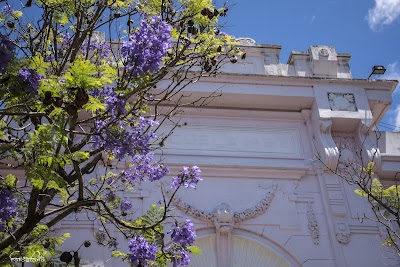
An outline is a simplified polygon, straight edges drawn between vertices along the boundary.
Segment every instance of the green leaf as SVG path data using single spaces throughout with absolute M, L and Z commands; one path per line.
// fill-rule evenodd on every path
M 369 195 L 367 193 L 362 190 L 357 189 L 353 191 L 356 193 L 354 194 L 358 194 L 356 195 L 366 197 Z
M 53 161 L 53 157 L 49 156 L 40 156 L 38 160 L 39 163 L 41 164 L 49 167 L 52 166 Z
M 82 107 L 87 111 L 94 113 L 97 111 L 104 111 L 106 107 L 104 103 L 100 103 L 102 102 L 98 99 L 91 96 L 89 96 L 89 102 Z
M 115 251 L 112 251 L 111 256 L 116 258 L 125 257 L 128 255 L 117 250 L 113 250 Z
M 19 11 L 16 11 L 12 12 L 11 16 L 15 19 L 21 18 L 20 17 L 24 14 L 22 12 L 18 10 Z
M 71 233 L 66 233 L 60 236 L 53 236 L 49 238 L 50 240 L 50 242 L 54 243 L 55 246 L 59 246 L 63 244 L 64 243 L 66 239 L 71 237 L 70 234 Z
M 47 71 L 47 69 L 51 66 L 49 62 L 45 62 L 44 58 L 40 55 L 36 56 L 35 56 L 30 59 L 30 68 L 34 69 L 39 73 L 42 75 L 45 75 Z
M 98 72 L 95 65 L 88 60 L 84 60 L 83 56 L 78 56 L 73 63 L 69 65 L 68 72 L 63 76 L 66 80 L 66 85 L 70 87 L 76 87 L 85 89 L 100 88 L 107 84 L 102 84 L 101 79 L 94 76 L 98 74 Z
M 72 158 L 71 159 L 78 162 L 81 162 L 89 158 L 90 157 L 90 153 L 88 152 L 82 151 L 78 151 L 72 154 Z
M 195 254 L 193 255 L 198 255 L 202 253 L 201 249 L 199 247 L 195 246 L 188 246 L 187 248 L 189 252 Z
M 69 20 L 68 19 L 68 15 L 65 13 L 55 13 L 54 18 L 56 22 L 64 25 L 67 24 Z
M 13 174 L 8 174 L 5 178 L 5 183 L 7 187 L 11 188 L 15 186 L 18 180 L 17 179 Z
M 44 180 L 40 178 L 36 177 L 31 177 L 30 180 L 31 183 L 34 188 L 37 189 L 41 190 L 42 189 L 44 184 Z
M 48 231 L 48 227 L 47 226 L 42 224 L 38 224 L 31 232 L 31 234 L 30 234 L 32 238 L 36 238 L 41 236 L 47 232 Z

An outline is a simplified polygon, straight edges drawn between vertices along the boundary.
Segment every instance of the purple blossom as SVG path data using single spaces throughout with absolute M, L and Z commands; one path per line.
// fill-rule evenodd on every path
M 118 244 L 119 246 L 119 242 L 117 242 L 115 238 L 111 238 L 111 240 L 109 240 L 108 244 L 108 248 L 111 249 L 117 249 Z
M 173 266 L 173 267 L 182 266 L 188 266 L 189 262 L 190 264 L 190 259 L 189 252 L 185 249 L 181 247 L 177 246 L 170 246 L 165 249 L 165 252 L 171 255 L 171 259 Z
M 131 120 L 132 127 L 127 127 L 124 122 L 120 121 L 111 122 L 112 118 L 109 120 L 99 120 L 95 122 L 95 130 L 98 134 L 93 136 L 91 140 L 93 143 L 94 148 L 104 147 L 105 151 L 113 152 L 118 160 L 122 159 L 127 155 L 134 157 L 137 155 L 146 155 L 150 152 L 149 143 L 150 139 L 156 137 L 153 131 L 146 131 L 149 124 L 149 120 L 142 117 Z
M 52 53 L 48 54 L 47 54 L 45 58 L 45 61 L 48 62 L 55 60 L 55 55 Z
M 142 20 L 138 29 L 135 33 L 129 36 L 129 40 L 122 45 L 121 49 L 121 53 L 124 58 L 126 68 L 131 74 L 133 78 L 144 74 L 157 72 L 160 66 L 162 59 L 171 47 L 171 34 L 172 28 L 168 23 L 162 20 L 160 15 L 150 17 L 148 22 L 146 18 Z
M 102 90 L 96 89 L 93 90 L 89 93 L 94 97 L 99 98 L 104 100 L 104 102 L 106 105 L 106 110 L 108 114 L 125 114 L 126 112 L 126 100 L 125 100 L 123 95 L 115 93 L 114 88 L 110 86 L 105 87 L 101 89 Z
M 193 223 L 187 218 L 183 224 L 178 224 L 176 221 L 173 225 L 173 229 L 167 233 L 171 233 L 171 239 L 175 242 L 180 244 L 183 246 L 189 246 L 193 244 L 197 235 L 194 229 Z
M 72 42 L 73 38 L 71 36 L 69 32 L 60 32 L 57 37 L 57 51 L 54 51 L 55 48 L 49 51 L 45 58 L 45 61 L 51 61 L 56 59 L 55 55 L 57 55 L 58 59 L 63 58 L 66 54 L 66 53 L 72 44 Z
M 13 6 L 6 4 L 8 5 L 6 5 L 0 9 L 0 13 L 4 14 L 2 15 L 5 16 L 11 16 L 14 11 L 16 11 L 11 7 Z
M 131 202 L 127 200 L 122 200 L 120 204 L 120 207 L 122 212 L 126 212 L 130 210 L 132 207 L 133 206 Z
M 23 84 L 23 88 L 25 92 L 30 93 L 31 97 L 37 95 L 37 91 L 38 91 L 40 80 L 44 77 L 38 73 L 36 72 L 38 71 L 28 68 L 25 67 L 18 71 L 18 72 Z
M 162 164 L 153 164 L 149 169 L 147 174 L 150 181 L 152 182 L 160 179 L 165 176 L 169 173 L 169 168 Z
M 100 244 L 102 244 L 106 238 L 106 232 L 103 230 L 99 230 L 101 231 L 95 231 L 95 235 L 96 241 Z
M 200 176 L 201 171 L 199 167 L 195 166 L 189 167 L 184 166 L 180 171 L 178 175 L 178 176 L 173 178 L 171 186 L 172 188 L 176 188 L 183 183 L 183 184 L 186 188 L 190 187 L 192 188 L 196 188 L 198 182 L 202 180 L 201 175 Z
M 81 48 L 81 50 L 86 51 L 89 47 L 89 51 L 93 51 L 97 54 L 99 58 L 104 58 L 108 56 L 110 54 L 111 50 L 111 46 L 109 42 L 105 42 L 91 41 L 88 48 L 88 41 L 86 40 L 82 43 Z
M 165 165 L 157 163 L 152 163 L 153 157 L 153 153 L 149 153 L 144 155 L 136 155 L 133 159 L 133 167 L 129 168 L 128 170 L 124 171 L 125 178 L 131 183 L 139 182 L 143 181 L 146 176 L 148 177 L 151 182 L 159 180 L 163 177 L 169 173 L 169 169 Z
M 12 59 L 14 53 L 15 47 L 15 45 L 9 40 L 8 36 L 7 36 L 0 34 L 0 74 L 3 74 L 7 66 Z
M 130 240 L 128 245 L 129 251 L 128 259 L 129 259 L 132 265 L 137 265 L 141 264 L 141 265 L 145 266 L 147 265 L 147 261 L 153 261 L 155 260 L 158 249 L 156 245 L 151 243 L 149 244 L 146 239 L 142 236 L 137 236 Z
M 17 216 L 17 203 L 11 193 L 8 189 L 4 187 L 0 187 L 0 231 L 4 231 L 5 229 L 5 224 L 6 224 L 11 221 L 13 217 Z

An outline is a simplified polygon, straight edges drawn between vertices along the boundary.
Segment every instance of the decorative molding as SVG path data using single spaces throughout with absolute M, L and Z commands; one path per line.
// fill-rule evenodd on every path
M 246 37 L 238 37 L 240 38 L 235 38 L 235 41 L 239 42 L 240 45 L 255 45 L 256 43 L 256 41 L 254 39 Z
M 320 57 L 322 57 L 327 58 L 329 55 L 329 51 L 325 48 L 320 48 L 318 53 Z
M 345 244 L 349 243 L 350 239 L 350 233 L 337 233 L 336 236 L 337 239 L 340 243 Z
M 335 142 L 338 148 L 340 155 L 337 171 L 340 174 L 350 178 L 351 176 L 356 175 L 355 171 L 359 171 L 359 167 L 353 165 L 356 164 L 360 164 L 360 160 L 356 158 L 356 154 L 358 150 L 354 140 L 354 135 L 345 133 L 333 132 L 332 135 Z
M 337 147 L 332 137 L 331 130 L 332 124 L 332 120 L 322 120 L 318 118 L 314 113 L 313 115 L 313 123 L 315 128 L 315 135 L 314 135 L 316 146 L 317 152 L 320 160 L 325 164 L 328 169 L 335 170 L 337 166 L 339 158 L 339 152 Z
M 239 223 L 246 220 L 259 216 L 266 212 L 270 205 L 275 195 L 277 188 L 277 184 L 274 184 L 266 188 L 267 192 L 265 197 L 262 199 L 253 207 L 240 212 L 233 212 L 233 219 L 234 223 Z M 186 214 L 202 221 L 209 222 L 215 222 L 216 216 L 217 216 L 218 208 L 212 212 L 203 211 L 196 208 L 186 203 L 179 197 L 174 197 L 173 204 L 180 210 Z
M 316 220 L 314 211 L 311 202 L 308 202 L 307 205 L 307 213 L 306 213 L 308 221 L 308 227 L 314 244 L 317 245 L 319 244 L 319 229 L 318 224 Z
M 351 234 L 348 226 L 347 223 L 342 222 L 338 221 L 335 226 L 336 230 L 336 237 L 339 243 L 346 244 L 350 242 L 350 240 Z
M 181 129 L 169 138 L 166 146 L 163 150 L 165 154 L 183 155 L 185 156 L 189 154 L 197 156 L 218 157 L 233 157 L 272 158 L 304 159 L 304 154 L 301 142 L 300 128 L 277 128 L 253 127 L 213 125 L 189 125 Z M 201 149 L 198 148 L 201 143 Z
M 381 154 L 379 148 L 377 148 L 377 136 L 376 138 L 376 142 L 374 143 L 370 137 L 370 133 L 372 133 L 372 131 L 370 131 L 370 126 L 366 124 L 366 122 L 362 120 L 360 122 L 355 135 L 355 140 L 356 142 L 362 150 L 361 152 L 362 162 L 366 163 L 369 162 L 374 162 L 374 170 L 375 172 L 379 172 L 381 170 L 382 164 Z
M 277 188 L 277 184 L 273 184 L 264 188 L 267 192 L 264 198 L 259 201 L 254 207 L 245 210 L 241 212 L 234 212 L 228 204 L 222 203 L 212 212 L 202 211 L 186 203 L 177 197 L 172 200 L 173 204 L 184 213 L 190 216 L 206 222 L 213 222 L 216 228 L 217 258 L 218 266 L 223 267 L 231 267 L 232 249 L 232 232 L 235 223 L 239 223 L 248 219 L 256 217 L 266 212 L 270 205 L 275 195 Z M 166 193 L 171 196 L 170 192 Z
M 215 214 L 214 224 L 215 224 L 217 232 L 223 234 L 230 232 L 233 228 L 234 224 L 234 214 L 232 210 L 229 205 L 225 203 L 221 203 L 216 209 Z
M 217 250 L 218 266 L 225 267 L 231 267 L 232 245 L 232 231 L 234 224 L 234 214 L 232 210 L 228 204 L 223 203 L 216 207 L 214 225 L 215 223 L 217 238 Z
M 215 218 L 215 213 L 208 212 L 199 210 L 192 206 L 182 201 L 181 198 L 175 196 L 173 200 L 172 201 L 175 206 L 184 213 L 192 217 L 200 220 L 206 222 L 214 222 Z
M 328 93 L 328 98 L 330 105 L 331 110 L 334 111 L 343 111 L 356 112 L 357 110 L 354 94 L 348 93 L 344 94 L 336 93 Z
M 237 213 L 234 213 L 234 222 L 237 223 L 253 218 L 257 217 L 261 215 L 266 212 L 270 205 L 275 195 L 277 188 L 277 184 L 273 184 L 273 185 L 267 188 L 267 192 L 266 196 L 253 207 Z

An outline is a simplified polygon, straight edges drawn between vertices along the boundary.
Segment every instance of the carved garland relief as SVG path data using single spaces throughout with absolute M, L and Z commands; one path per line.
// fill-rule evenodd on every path
M 311 202 L 308 202 L 307 205 L 307 213 L 306 213 L 308 221 L 308 227 L 314 244 L 317 245 L 319 244 L 319 228 L 316 220 L 314 211 Z
M 213 212 L 203 211 L 198 209 L 184 202 L 180 198 L 176 197 L 172 200 L 174 205 L 183 212 L 188 215 L 206 222 L 213 222 L 216 228 L 217 254 L 218 267 L 231 267 L 232 245 L 232 230 L 235 224 L 258 216 L 266 212 L 270 205 L 275 195 L 278 186 L 274 184 L 266 188 L 267 192 L 264 198 L 263 198 L 253 207 L 240 212 L 234 212 L 228 204 L 222 202 Z
M 266 196 L 262 199 L 253 207 L 240 212 L 233 212 L 233 219 L 234 223 L 239 223 L 249 219 L 257 217 L 266 212 L 270 205 L 275 195 L 277 189 L 277 185 L 273 183 L 267 190 Z M 217 215 L 218 209 L 213 212 L 209 212 L 200 210 L 184 202 L 180 198 L 176 197 L 173 200 L 174 205 L 183 212 L 188 215 L 203 221 L 208 222 L 214 222 Z

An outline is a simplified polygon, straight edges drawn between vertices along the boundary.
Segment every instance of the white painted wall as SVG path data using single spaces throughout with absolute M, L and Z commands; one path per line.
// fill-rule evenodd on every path
M 200 110 L 187 108 L 180 118 L 187 126 L 177 129 L 167 142 L 162 154 L 173 173 L 183 165 L 199 165 L 203 172 L 204 181 L 200 183 L 197 190 L 187 190 L 179 193 L 180 202 L 191 205 L 190 211 L 176 210 L 175 214 L 192 218 L 198 230 L 198 243 L 204 254 L 194 259 L 190 266 L 197 267 L 218 267 L 295 266 L 349 266 L 377 267 L 385 263 L 379 227 L 373 222 L 365 221 L 361 224 L 357 217 L 362 213 L 370 214 L 368 205 L 354 195 L 353 188 L 327 171 L 313 159 L 317 153 L 333 167 L 337 165 L 338 149 L 344 138 L 349 147 L 364 146 L 365 152 L 375 148 L 358 141 L 387 107 L 376 101 L 377 94 L 368 94 L 367 90 L 379 92 L 380 97 L 389 98 L 397 82 L 386 81 L 352 80 L 348 65 L 349 55 L 335 53 L 334 48 L 313 45 L 307 53 L 293 52 L 287 64 L 281 64 L 279 60 L 280 46 L 259 46 L 245 39 L 248 58 L 235 65 L 226 65 L 225 73 L 216 78 L 207 78 L 187 89 L 195 96 L 204 95 L 217 89 L 224 94 L 206 108 Z M 78 221 L 72 216 L 58 227 L 58 232 L 69 231 L 73 237 L 64 244 L 63 249 L 75 249 L 86 239 L 93 240 L 93 231 L 101 227 L 96 221 L 90 222 L 81 217 Z M 381 145 L 386 147 L 380 153 L 377 174 L 388 178 L 395 169 L 400 170 L 400 139 L 397 135 L 389 134 Z M 138 214 L 144 212 L 148 206 L 161 200 L 158 185 L 144 185 L 136 194 L 126 194 L 135 204 Z M 91 247 L 82 250 L 86 266 L 122 266 L 119 261 L 110 259 L 108 249 Z M 201 211 L 212 215 L 221 203 L 227 203 L 237 220 L 215 222 L 197 214 Z M 333 93 L 342 98 L 348 93 L 354 96 L 355 102 L 342 104 L 345 99 L 340 100 L 339 110 L 333 110 L 328 93 Z M 319 51 L 323 48 L 330 53 L 326 59 Z M 166 124 L 159 134 L 168 129 Z

